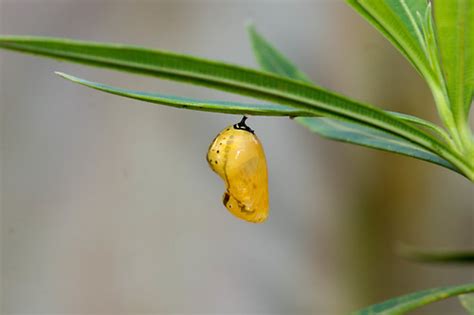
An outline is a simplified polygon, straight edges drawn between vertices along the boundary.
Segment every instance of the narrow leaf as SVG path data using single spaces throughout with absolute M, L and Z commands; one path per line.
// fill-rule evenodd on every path
M 343 121 L 331 118 L 298 117 L 294 120 L 312 131 L 332 140 L 341 141 L 364 146 L 405 155 L 434 163 L 456 171 L 454 166 L 439 156 L 405 139 L 365 125 Z M 259 64 L 264 70 L 289 77 L 293 79 L 309 82 L 308 76 L 301 71 L 287 58 L 259 34 L 253 25 L 249 25 L 248 29 L 254 53 Z M 391 114 L 410 123 L 413 123 L 435 131 L 438 134 L 442 134 L 443 139 L 447 137 L 437 126 L 421 119 L 408 115 L 391 112 Z
M 124 89 L 110 86 L 103 84 L 90 81 L 62 73 L 56 72 L 60 76 L 73 82 L 101 91 L 129 98 L 157 104 L 179 108 L 211 112 L 227 113 L 231 114 L 277 116 L 304 116 L 309 114 L 303 110 L 296 109 L 288 106 L 275 104 L 257 104 L 221 101 L 202 100 L 175 96 Z
M 471 105 L 474 86 L 474 0 L 434 0 L 435 18 L 440 52 L 452 110 L 455 120 L 459 123 L 465 123 L 468 117 L 469 110 Z
M 401 154 L 423 160 L 457 171 L 457 169 L 451 164 L 437 155 L 399 137 L 394 136 L 382 131 L 372 128 L 354 123 L 339 121 L 335 119 L 326 118 L 304 117 L 297 117 L 295 120 L 312 131 L 328 139 L 356 144 L 385 151 Z
M 400 256 L 410 260 L 421 262 L 430 263 L 457 264 L 474 264 L 474 251 L 464 250 L 466 251 L 461 251 L 438 249 L 423 249 L 410 246 L 404 244 L 400 244 L 397 248 L 397 252 Z
M 361 0 L 346 0 L 352 7 L 373 25 L 396 47 L 403 53 L 417 70 L 426 78 L 431 80 L 435 77 L 427 59 L 427 52 L 420 24 L 417 17 L 417 12 L 423 14 L 426 10 L 427 4 L 427 0 L 387 0 L 383 1 Z
M 433 123 L 420 118 L 415 116 L 410 115 L 397 112 L 390 111 L 391 114 L 404 121 L 424 128 L 430 131 L 430 132 L 446 142 L 452 144 L 454 147 L 454 144 L 448 133 L 443 129 L 437 125 Z
M 464 295 L 460 295 L 459 298 L 460 301 L 463 306 L 468 312 L 470 315 L 474 315 L 474 294 L 466 294 Z
M 282 76 L 312 84 L 312 82 L 306 74 L 301 71 L 285 56 L 273 46 L 260 34 L 257 31 L 253 24 L 249 24 L 247 27 L 248 33 L 250 37 L 254 54 L 258 63 L 263 70 Z
M 359 0 L 346 0 L 347 3 L 358 13 L 364 18 L 374 27 L 386 38 L 406 57 L 419 73 L 421 73 L 421 71 L 416 63 L 407 52 L 403 46 L 387 29 L 368 12 L 359 2 Z
M 402 137 L 442 156 L 458 168 L 470 178 L 474 178 L 474 171 L 460 155 L 433 137 L 393 116 L 372 106 L 360 103 L 324 89 L 309 84 L 262 72 L 238 66 L 181 55 L 137 47 L 88 42 L 51 38 L 10 36 L 0 36 L 0 47 L 30 53 L 92 65 L 112 68 L 124 71 L 145 74 L 168 79 L 201 85 L 234 93 L 246 95 L 280 104 L 287 105 L 310 112 L 314 115 L 322 115 L 371 126 Z
M 474 283 L 464 285 L 438 288 L 421 291 L 391 299 L 386 301 L 355 312 L 351 315 L 374 315 L 378 314 L 389 315 L 395 315 L 404 314 L 409 311 L 416 309 L 428 304 L 465 293 L 474 292 Z
M 402 138 L 397 137 L 376 129 L 350 123 L 327 118 L 301 117 L 312 114 L 301 110 L 282 105 L 272 104 L 257 104 L 202 100 L 131 90 L 114 87 L 86 80 L 58 72 L 57 74 L 73 82 L 98 90 L 112 94 L 143 101 L 179 108 L 203 111 L 246 115 L 287 116 L 297 117 L 295 120 L 307 127 L 312 131 L 331 139 L 359 144 L 365 146 L 398 153 L 411 156 L 443 166 L 453 170 L 458 171 L 450 163 L 434 154 L 409 142 Z

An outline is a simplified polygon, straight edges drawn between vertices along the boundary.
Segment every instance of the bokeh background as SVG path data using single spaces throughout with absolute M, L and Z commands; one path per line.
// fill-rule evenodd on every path
M 396 295 L 435 286 L 452 285 L 474 280 L 472 267 L 427 265 L 404 261 L 393 252 L 397 242 L 432 248 L 473 248 L 473 184 L 456 174 L 427 163 L 386 153 L 325 140 L 285 118 L 252 117 L 249 122 L 265 146 L 268 161 L 272 212 L 265 225 L 252 225 L 232 217 L 221 204 L 224 183 L 209 170 L 204 157 L 210 142 L 221 129 L 241 118 L 237 116 L 187 111 L 158 106 L 100 93 L 71 83 L 53 74 L 55 70 L 118 86 L 207 99 L 243 100 L 243 98 L 206 89 L 105 70 L 96 69 L 0 50 L 1 156 L 1 311 L 5 314 L 139 314 L 342 314 Z M 400 54 L 342 1 L 145 1 L 1 0 L 0 5 L 0 33 L 41 35 L 133 44 L 192 54 L 256 68 L 244 26 L 251 19 L 262 33 L 312 77 L 320 85 L 373 104 L 437 121 L 433 101 L 427 86 Z M 455 298 L 420 310 L 417 314 L 464 314 Z

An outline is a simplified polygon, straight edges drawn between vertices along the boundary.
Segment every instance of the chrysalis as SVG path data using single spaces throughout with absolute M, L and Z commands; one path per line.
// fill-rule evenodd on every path
M 254 133 L 252 129 L 245 124 L 246 117 L 244 116 L 240 122 L 230 126 L 221 131 L 213 141 L 210 146 L 207 155 L 207 160 L 212 170 L 218 174 L 225 182 L 226 186 L 226 190 L 223 196 L 223 203 L 228 210 L 237 217 L 250 222 L 257 223 L 263 222 L 268 217 L 269 203 L 268 183 L 267 166 L 264 151 L 262 145 Z

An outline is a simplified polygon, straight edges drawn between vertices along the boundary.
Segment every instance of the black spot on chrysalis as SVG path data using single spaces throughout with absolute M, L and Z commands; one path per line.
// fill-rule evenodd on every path
M 230 198 L 230 196 L 228 192 L 225 192 L 224 195 L 223 202 L 224 206 L 227 206 L 227 204 Z

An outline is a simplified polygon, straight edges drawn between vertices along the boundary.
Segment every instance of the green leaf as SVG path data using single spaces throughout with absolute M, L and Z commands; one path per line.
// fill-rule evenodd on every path
M 271 73 L 312 84 L 313 83 L 306 74 L 301 71 L 285 56 L 272 45 L 260 34 L 257 31 L 253 24 L 248 24 L 247 29 L 252 45 L 253 51 L 257 61 L 262 69 Z
M 328 139 L 356 144 L 385 151 L 397 153 L 434 163 L 452 170 L 457 171 L 455 167 L 448 162 L 437 155 L 403 139 L 373 128 L 353 123 L 345 122 L 327 118 L 301 117 L 297 117 L 295 120 L 312 131 Z
M 369 13 L 359 2 L 359 0 L 345 0 L 350 6 L 370 23 L 374 27 L 397 48 L 412 64 L 421 74 L 421 72 L 416 64 L 412 59 L 405 49 L 392 34 L 390 34 L 388 30 Z
M 0 36 L 0 47 L 13 50 L 35 54 L 96 66 L 106 67 L 124 71 L 143 74 L 200 85 L 266 100 L 304 110 L 314 115 L 321 115 L 371 126 L 406 139 L 419 145 L 441 156 L 457 167 L 464 174 L 469 178 L 474 179 L 474 170 L 459 154 L 437 139 L 391 115 L 372 106 L 352 100 L 337 94 L 315 86 L 271 74 L 242 67 L 208 60 L 138 47 L 89 42 L 52 38 L 12 36 Z
M 308 76 L 297 68 L 293 63 L 272 45 L 260 34 L 257 31 L 253 24 L 249 24 L 248 29 L 254 53 L 259 64 L 263 70 L 297 80 L 312 83 Z M 450 142 L 449 135 L 442 129 L 436 125 L 420 118 L 405 114 L 394 112 L 388 112 L 391 114 L 407 122 L 421 126 L 429 130 L 447 142 Z
M 460 295 L 459 298 L 460 301 L 463 306 L 468 312 L 470 315 L 474 315 L 474 294 L 466 294 L 464 295 Z
M 451 111 L 442 73 L 439 57 L 437 44 L 432 24 L 431 5 L 425 0 L 386 0 L 382 1 L 364 0 L 346 0 L 352 7 L 373 25 L 396 47 L 405 55 L 419 73 L 423 76 L 431 90 L 434 97 L 439 115 L 443 123 L 449 131 L 457 149 L 462 150 L 463 142 L 458 132 L 455 127 L 455 121 Z
M 399 244 L 397 248 L 397 252 L 400 256 L 410 260 L 427 263 L 459 264 L 474 264 L 474 251 L 464 250 L 466 251 L 461 251 L 438 249 L 423 249 L 403 244 Z
M 443 68 L 447 85 L 452 110 L 455 120 L 459 123 L 463 123 L 467 120 L 470 106 L 471 106 L 474 84 L 474 0 L 434 0 L 435 19 L 438 36 L 439 47 L 441 55 Z
M 298 117 L 294 120 L 312 131 L 332 140 L 341 141 L 364 146 L 405 155 L 434 163 L 456 171 L 454 166 L 439 156 L 405 139 L 365 125 L 343 121 L 331 118 Z M 259 64 L 264 70 L 298 80 L 310 82 L 308 76 L 302 72 L 287 58 L 259 34 L 253 25 L 249 25 L 248 30 L 255 56 Z M 450 139 L 438 126 L 413 116 L 392 112 L 390 113 L 407 122 L 419 125 L 434 131 L 444 139 Z
M 417 11 L 421 14 L 425 13 L 428 4 L 426 0 L 387 0 L 383 1 L 363 0 L 345 0 L 350 5 L 370 23 L 375 27 L 396 47 L 405 55 L 415 68 L 426 78 L 435 78 L 427 59 L 427 52 L 420 23 L 417 17 Z
M 409 123 L 422 127 L 429 131 L 434 135 L 448 143 L 452 144 L 454 147 L 454 144 L 448 133 L 443 129 L 437 125 L 431 122 L 425 120 L 418 117 L 405 114 L 391 111 L 389 113 L 406 122 Z
M 386 301 L 352 313 L 352 315 L 373 315 L 377 314 L 384 315 L 395 315 L 404 314 L 409 311 L 413 310 L 428 304 L 465 293 L 474 292 L 474 283 L 473 283 L 463 285 L 437 288 L 421 291 L 406 295 L 391 299 Z
M 303 110 L 296 109 L 288 106 L 275 104 L 262 104 L 219 101 L 203 100 L 153 93 L 124 89 L 110 86 L 100 83 L 90 81 L 59 72 L 55 72 L 60 76 L 73 82 L 101 91 L 129 98 L 157 104 L 179 108 L 202 111 L 224 113 L 232 114 L 251 115 L 280 116 L 304 116 L 309 114 Z
M 58 72 L 57 74 L 68 80 L 101 91 L 125 97 L 167 106 L 202 111 L 247 115 L 286 116 L 304 116 L 312 114 L 304 111 L 292 108 L 287 106 L 274 104 L 255 104 L 232 102 L 202 100 L 145 92 L 123 89 L 102 84 L 86 80 Z M 396 137 L 384 132 L 373 128 L 361 126 L 350 123 L 327 118 L 297 117 L 296 120 L 311 130 L 331 139 L 355 143 L 365 146 L 403 154 L 416 157 L 448 168 L 457 171 L 450 163 L 434 154 L 419 147 L 401 138 Z M 358 128 L 350 129 L 353 124 Z M 342 125 L 334 128 L 334 124 Z M 326 132 L 325 128 L 330 130 L 330 132 Z

